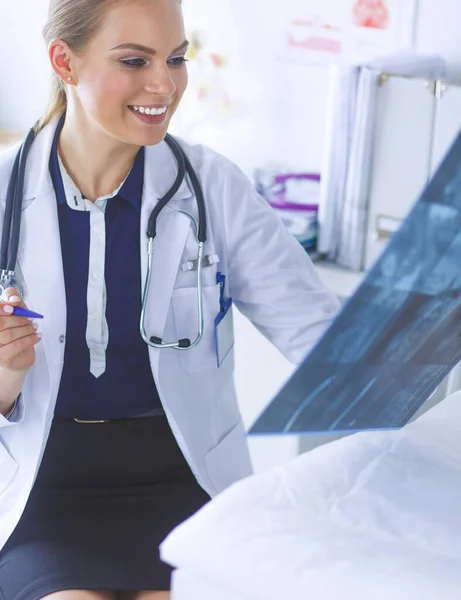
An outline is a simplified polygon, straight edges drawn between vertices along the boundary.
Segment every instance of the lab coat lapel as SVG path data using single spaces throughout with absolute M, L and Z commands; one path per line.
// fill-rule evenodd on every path
M 39 195 L 23 213 L 20 250 L 18 256 L 18 261 L 26 286 L 26 294 L 25 301 L 31 310 L 43 314 L 45 318 L 40 324 L 40 330 L 44 334 L 43 343 L 49 366 L 55 363 L 53 349 L 59 348 L 59 338 L 66 332 L 66 306 L 65 289 L 62 264 L 56 199 L 54 193 L 46 195 Z
M 19 269 L 25 283 L 25 301 L 30 309 L 44 315 L 44 320 L 40 324 L 40 329 L 43 334 L 43 343 L 49 367 L 56 363 L 56 358 L 59 354 L 59 338 L 66 332 L 66 303 L 56 198 L 49 171 L 49 159 L 55 126 L 48 126 L 37 138 L 33 145 L 28 159 L 22 217 L 20 241 L 18 256 Z

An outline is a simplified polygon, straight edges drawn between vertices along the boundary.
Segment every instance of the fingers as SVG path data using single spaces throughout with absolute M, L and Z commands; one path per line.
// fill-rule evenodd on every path
M 40 342 L 41 338 L 41 334 L 37 334 L 34 332 L 33 334 L 18 338 L 6 345 L 0 345 L 0 365 L 3 367 L 9 368 L 16 358 L 23 352 L 28 350 Z
M 14 327 L 4 327 L 0 332 L 0 346 L 6 346 L 22 338 L 26 337 L 30 335 L 36 335 L 38 326 L 34 323 L 27 322 L 27 319 L 22 318 L 22 322 L 20 326 Z M 13 317 L 10 319 L 3 319 L 6 321 L 10 322 L 15 318 Z M 26 325 L 24 324 L 24 320 L 28 324 Z M 21 320 L 21 317 L 16 317 L 20 320 Z
M 0 306 L 0 333 L 7 329 L 18 327 L 22 327 L 26 325 L 31 325 L 31 320 L 25 317 L 5 314 L 1 311 L 3 307 Z
M 25 304 L 19 294 L 18 290 L 15 288 L 7 288 L 4 292 L 0 299 L 0 317 L 4 316 L 8 316 L 11 319 L 17 317 L 10 317 L 13 313 L 15 307 L 27 308 Z M 21 324 L 23 324 L 28 321 L 23 316 Z M 2 319 L 0 318 L 0 331 L 1 329 L 1 323 Z
M 38 326 L 34 323 L 32 323 L 33 319 L 17 316 L 12 314 L 15 307 L 27 308 L 19 294 L 15 288 L 7 288 L 0 299 L 0 366 L 4 368 L 16 370 L 27 370 L 33 364 L 35 356 L 33 347 L 40 342 L 42 335 L 37 333 Z

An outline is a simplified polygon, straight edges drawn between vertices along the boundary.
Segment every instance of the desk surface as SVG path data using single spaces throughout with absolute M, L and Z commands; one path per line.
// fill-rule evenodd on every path
M 16 133 L 10 133 L 2 131 L 0 131 L 0 147 L 3 146 L 7 146 L 15 143 L 23 138 L 24 136 L 20 134 Z

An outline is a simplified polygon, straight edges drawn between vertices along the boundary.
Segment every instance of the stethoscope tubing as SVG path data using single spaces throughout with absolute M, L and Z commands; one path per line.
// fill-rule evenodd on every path
M 196 339 L 192 342 L 188 339 L 183 339 L 176 342 L 164 342 L 158 338 L 149 337 L 146 332 L 145 324 L 148 295 L 150 288 L 152 273 L 153 243 L 152 237 L 148 243 L 148 262 L 146 280 L 143 293 L 140 326 L 140 333 L 143 339 L 148 346 L 159 349 L 166 348 L 170 348 L 178 350 L 188 350 L 197 346 L 203 338 L 204 328 L 203 286 L 202 281 L 202 276 L 204 249 L 204 242 L 198 242 L 198 257 L 197 280 L 197 331 L 198 331 Z M 194 221 L 194 217 L 184 211 L 178 211 Z
M 9 181 L 5 209 L 3 232 L 0 250 L 0 271 L 14 274 L 16 268 L 19 245 L 21 222 L 22 202 L 24 190 L 24 184 L 27 162 L 27 158 L 31 147 L 36 136 L 35 129 L 32 127 L 15 158 Z
M 149 219 L 148 230 L 148 265 L 146 279 L 143 294 L 140 324 L 140 334 L 147 345 L 152 348 L 159 349 L 167 348 L 179 350 L 188 350 L 197 346 L 203 338 L 204 326 L 204 318 L 203 295 L 202 276 L 204 249 L 204 245 L 206 241 L 207 225 L 205 202 L 202 188 L 199 179 L 186 154 L 177 141 L 167 134 L 165 141 L 174 154 L 178 168 L 177 176 L 172 187 L 166 195 L 161 199 L 153 210 Z M 147 335 L 145 326 L 146 312 L 151 281 L 152 271 L 153 246 L 156 233 L 158 218 L 161 212 L 176 193 L 187 175 L 188 175 L 195 195 L 199 219 L 198 224 L 194 217 L 185 211 L 181 210 L 176 211 L 188 217 L 195 226 L 198 247 L 197 288 L 197 313 L 198 321 L 197 326 L 198 332 L 195 340 L 183 339 L 173 342 L 165 342 L 160 338 Z
M 148 226 L 148 265 L 145 285 L 143 292 L 140 325 L 140 333 L 144 341 L 152 348 L 171 348 L 181 350 L 191 349 L 198 345 L 203 338 L 204 322 L 203 290 L 202 279 L 203 260 L 207 231 L 206 207 L 202 188 L 199 179 L 186 154 L 177 141 L 167 133 L 164 139 L 176 158 L 178 171 L 174 184 L 164 197 L 160 199 L 150 215 Z M 190 214 L 182 210 L 176 211 L 188 217 L 194 223 L 198 247 L 197 288 L 197 311 L 198 317 L 197 328 L 198 332 L 195 340 L 183 339 L 176 342 L 165 342 L 160 338 L 148 336 L 145 330 L 146 311 L 152 275 L 152 261 L 158 218 L 161 212 L 178 191 L 185 178 L 188 174 L 196 198 L 198 214 L 198 221 Z M 36 125 L 28 133 L 14 160 L 8 185 L 2 237 L 0 247 L 0 288 L 15 287 L 22 293 L 21 286 L 14 280 L 19 247 L 22 210 L 27 160 L 30 150 L 36 136 Z M 58 127 L 64 123 L 64 114 Z

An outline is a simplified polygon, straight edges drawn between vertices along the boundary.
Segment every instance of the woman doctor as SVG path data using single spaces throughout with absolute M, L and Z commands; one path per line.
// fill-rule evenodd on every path
M 207 265 L 203 268 L 204 336 L 196 347 L 186 350 L 148 348 L 140 336 L 141 295 L 147 268 L 147 223 L 151 210 L 176 180 L 177 164 L 163 137 L 188 83 L 185 59 L 187 48 L 179 0 L 52 0 L 45 35 L 55 79 L 51 105 L 41 124 L 28 159 L 17 274 L 24 291 L 24 301 L 13 288 L 7 291 L 0 308 L 0 599 L 5 600 L 35 600 L 46 597 L 58 600 L 168 599 L 171 570 L 158 559 L 158 545 L 172 529 L 231 483 L 252 473 L 233 383 L 233 353 L 216 358 L 215 320 L 220 310 L 219 272 L 226 276 L 223 299 L 233 298 L 235 305 L 294 363 L 299 363 L 338 311 L 335 297 L 323 288 L 308 257 L 234 164 L 206 148 L 182 144 L 203 186 L 208 220 Z M 146 315 L 146 332 L 166 340 L 195 339 L 197 332 L 197 274 L 190 261 L 197 256 L 196 233 L 188 215 L 198 217 L 195 199 L 186 180 L 159 217 Z M 0 221 L 2 225 L 4 202 L 16 147 L 0 157 Z M 24 305 L 44 315 L 39 334 L 31 320 L 11 314 L 14 306 Z

